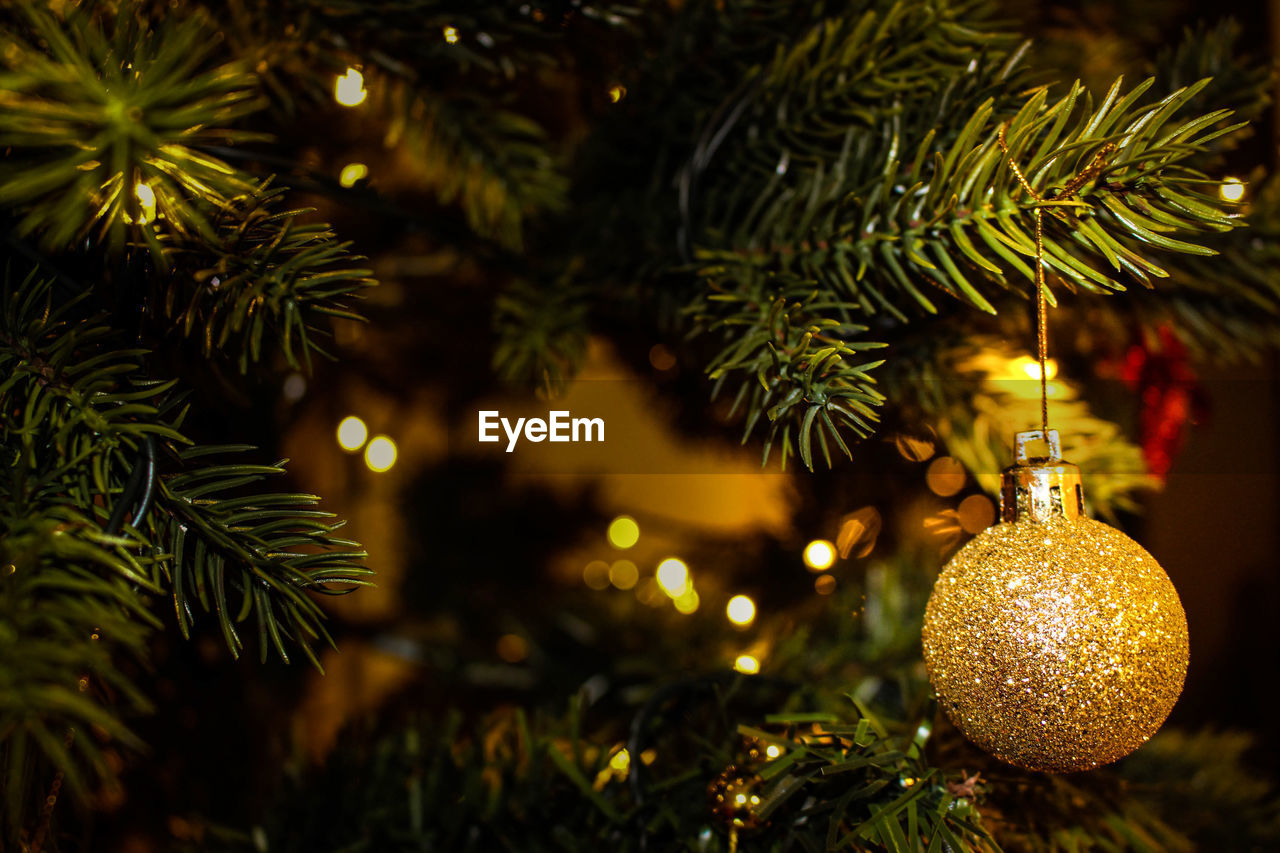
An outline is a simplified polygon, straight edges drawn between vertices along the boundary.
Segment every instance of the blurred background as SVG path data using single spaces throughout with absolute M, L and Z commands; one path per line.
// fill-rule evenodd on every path
M 193 816 L 241 827 L 262 818 L 287 774 L 330 755 L 346 726 L 412 712 L 484 714 L 511 705 L 557 712 L 580 690 L 625 707 L 626 686 L 698 670 L 803 672 L 853 683 L 878 667 L 918 659 L 918 617 L 934 575 L 956 548 L 995 519 L 990 480 L 1007 459 L 953 459 L 945 442 L 958 423 L 906 429 L 890 420 L 845 463 L 814 473 L 762 464 L 759 438 L 739 445 L 740 426 L 688 356 L 680 334 L 627 311 L 601 311 L 582 345 L 582 370 L 554 399 L 496 379 L 487 352 L 496 293 L 492 273 L 439 234 L 418 168 L 381 145 L 386 127 L 336 103 L 300 122 L 278 146 L 301 151 L 307 174 L 327 175 L 352 193 L 309 192 L 303 200 L 367 257 L 378 281 L 365 306 L 368 324 L 339 322 L 334 362 L 244 388 L 209 380 L 220 414 L 192 427 L 202 439 L 233 435 L 288 456 L 298 489 L 320 495 L 369 552 L 378 587 L 327 601 L 338 650 L 323 653 L 324 676 L 301 666 L 231 660 L 213 630 L 189 644 L 163 633 L 156 655 L 159 711 L 145 725 L 152 751 L 126 775 L 127 799 L 103 804 L 102 849 L 144 852 L 203 831 Z M 1151 485 L 1132 506 L 1118 501 L 1113 515 L 1166 569 L 1182 596 L 1192 636 L 1187 687 L 1168 724 L 1185 729 L 1244 729 L 1256 738 L 1246 759 L 1262 773 L 1278 765 L 1280 736 L 1272 721 L 1280 662 L 1280 364 L 1275 353 L 1227 366 L 1168 337 L 1114 336 L 1092 324 L 1087 299 L 1051 314 L 1052 339 L 1067 381 L 1054 386 L 1057 428 L 1073 430 L 1074 399 L 1088 397 L 1097 416 L 1120 424 L 1146 464 Z M 1280 54 L 1280 2 L 1006 3 L 1009 18 L 1037 41 L 1037 64 L 1103 89 L 1122 72 L 1135 75 L 1189 26 L 1235 16 L 1239 50 L 1265 59 Z M 1028 332 L 972 338 L 968 356 L 987 379 L 974 404 L 1000 409 L 1007 439 L 1036 421 L 1038 387 Z M 506 417 L 543 416 L 551 407 L 606 420 L 602 444 L 478 444 L 477 411 L 500 410 Z M 1224 166 L 1247 187 L 1254 164 L 1277 165 L 1280 123 L 1270 108 Z M 570 137 L 582 120 L 576 95 L 547 79 L 545 112 Z M 603 75 L 593 101 L 623 103 L 637 94 Z M 842 621 L 858 625 L 861 655 L 839 654 Z M 1109 495 L 1108 473 L 1098 470 L 1085 480 L 1090 495 Z

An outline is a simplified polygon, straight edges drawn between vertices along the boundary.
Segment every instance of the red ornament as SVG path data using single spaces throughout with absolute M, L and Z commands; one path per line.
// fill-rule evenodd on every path
M 1133 344 L 1124 355 L 1120 370 L 1121 379 L 1138 394 L 1142 404 L 1139 427 L 1139 438 L 1149 472 L 1162 480 L 1166 478 L 1174 457 L 1185 441 L 1186 427 L 1191 421 L 1203 418 L 1207 410 L 1206 398 L 1183 344 L 1167 326 L 1160 326 L 1156 332 L 1157 341 L 1153 346 L 1146 341 Z

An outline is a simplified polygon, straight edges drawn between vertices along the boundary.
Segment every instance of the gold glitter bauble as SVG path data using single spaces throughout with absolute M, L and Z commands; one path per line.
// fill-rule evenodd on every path
M 712 813 L 729 829 L 756 829 L 763 825 L 756 814 L 762 802 L 759 792 L 763 784 L 761 777 L 730 766 L 709 784 L 707 794 Z
M 940 575 L 927 606 L 923 635 L 924 655 L 929 676 L 944 712 L 966 737 L 1000 759 L 1029 769 L 1059 772 L 1086 770 L 1117 760 L 1141 746 L 1163 723 L 1181 691 L 1188 662 L 1188 633 L 1182 605 L 1168 575 L 1140 545 L 1116 529 L 1083 516 L 1078 470 L 1056 456 L 1056 435 L 1051 431 L 1053 456 L 1028 460 L 1019 434 L 1019 464 L 1005 472 L 1003 521 L 978 535 L 954 556 Z

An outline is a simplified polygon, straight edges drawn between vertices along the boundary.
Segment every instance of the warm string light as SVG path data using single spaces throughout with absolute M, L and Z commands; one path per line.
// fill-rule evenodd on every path
M 133 192 L 138 204 L 138 216 L 136 224 L 146 225 L 162 217 L 157 214 L 157 198 L 153 187 L 142 181 L 134 183 Z M 123 221 L 130 225 L 134 224 L 136 219 L 125 209 L 121 214 Z
M 601 591 L 611 586 L 624 591 L 633 590 L 640 603 L 656 607 L 668 599 L 679 613 L 689 615 L 697 611 L 701 604 L 700 596 L 694 588 L 688 566 L 678 557 L 668 557 L 658 564 L 654 576 L 641 580 L 639 569 L 632 560 L 620 559 L 611 564 L 601 560 L 592 560 L 583 568 L 583 582 L 591 589 Z M 606 531 L 606 537 L 611 546 L 619 550 L 626 550 L 636 546 L 640 535 L 639 525 L 633 517 L 621 514 L 611 521 Z
M 358 182 L 368 176 L 369 170 L 366 164 L 358 162 L 353 162 L 344 166 L 339 173 L 339 184 L 344 188 L 351 188 Z
M 760 670 L 760 661 L 755 656 L 748 654 L 741 654 L 736 658 L 733 666 L 734 670 L 740 673 L 751 675 L 758 674 Z
M 157 204 L 155 192 L 148 184 L 140 182 L 135 185 L 135 194 L 139 202 L 139 224 L 146 225 L 156 219 Z
M 1234 177 L 1226 177 L 1219 187 L 1219 195 L 1222 200 L 1232 202 L 1239 202 L 1244 199 L 1246 191 L 1246 184 L 1239 179 Z
M 629 560 L 617 560 L 608 568 L 608 579 L 613 586 L 621 590 L 629 590 L 635 587 L 639 579 L 639 573 L 636 564 Z
M 837 552 L 834 544 L 827 540 L 820 539 L 809 542 L 803 553 L 803 559 L 807 567 L 814 571 L 824 571 L 828 569 L 834 564 Z
M 349 67 L 345 73 L 337 77 L 335 81 L 334 92 L 335 101 L 342 106 L 355 107 L 363 103 L 368 96 L 368 92 L 364 85 L 364 78 L 362 72 L 353 67 Z
M 610 565 L 602 560 L 593 560 L 584 567 L 583 574 L 583 581 L 590 588 L 598 591 L 606 589 L 610 584 Z
M 1028 355 L 1013 358 L 1011 368 L 1015 376 L 1020 373 L 1030 379 L 1039 380 L 1041 376 L 1041 366 L 1038 360 Z M 1050 380 L 1056 378 L 1058 371 L 1057 359 L 1047 358 L 1044 365 L 1045 377 Z
M 700 605 L 700 597 L 690 584 L 682 593 L 673 598 L 673 604 L 676 610 L 684 615 L 690 615 L 698 609 Z
M 381 435 L 371 439 L 365 449 L 364 457 L 366 466 L 372 471 L 380 473 L 387 471 L 396 463 L 398 452 L 395 442 L 387 436 Z
M 363 420 L 353 414 L 344 418 L 337 427 L 337 440 L 340 447 L 349 452 L 355 452 L 363 447 L 368 438 L 369 432 L 367 426 Z
M 627 515 L 620 515 L 611 522 L 607 530 L 607 539 L 613 547 L 622 550 L 630 549 L 638 542 L 640 531 L 638 524 L 635 519 Z
M 670 597 L 674 599 L 682 595 L 691 585 L 688 567 L 683 561 L 675 557 L 671 557 L 662 561 L 657 568 L 656 579 L 662 590 Z
M 972 494 L 963 499 L 957 508 L 957 515 L 961 526 L 966 533 L 976 534 L 991 526 L 996 521 L 996 508 L 992 500 L 984 494 Z
M 453 26 L 444 26 L 442 30 L 443 39 L 450 45 L 456 44 L 459 40 L 459 31 Z
M 926 482 L 930 491 L 941 497 L 949 497 L 958 493 L 964 487 L 967 477 L 966 471 L 962 463 L 952 457 L 944 456 L 936 459 L 931 462 L 926 470 Z
M 750 625 L 756 619 L 756 606 L 753 600 L 748 596 L 740 594 L 732 597 L 728 602 L 726 608 L 727 619 L 736 626 L 743 627 Z
M 395 465 L 398 454 L 398 449 L 395 443 L 390 437 L 383 435 L 376 436 L 370 439 L 368 425 L 356 415 L 349 415 L 341 420 L 336 431 L 336 436 L 339 446 L 344 450 L 353 454 L 364 447 L 364 460 L 367 467 L 374 472 L 385 472 Z

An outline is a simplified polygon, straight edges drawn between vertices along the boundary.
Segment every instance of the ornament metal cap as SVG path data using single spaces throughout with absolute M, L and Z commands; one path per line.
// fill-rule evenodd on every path
M 1006 522 L 1024 520 L 1043 522 L 1055 517 L 1074 519 L 1084 516 L 1082 478 L 1079 467 L 1062 459 L 1058 430 L 1033 430 L 1016 433 L 1014 465 L 1003 471 L 1001 490 L 1001 521 Z M 1033 441 L 1047 446 L 1047 455 L 1029 455 Z

